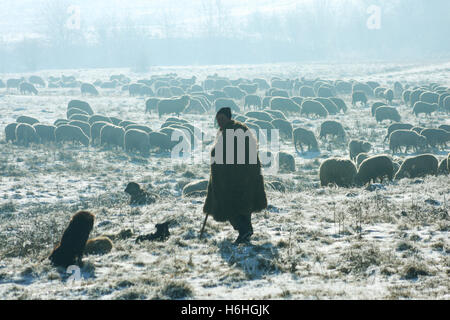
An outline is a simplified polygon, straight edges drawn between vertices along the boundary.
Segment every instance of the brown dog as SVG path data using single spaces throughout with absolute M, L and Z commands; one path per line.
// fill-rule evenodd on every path
M 139 184 L 138 184 L 134 182 L 130 182 L 124 191 L 130 195 L 131 195 L 130 204 L 131 205 L 142 205 L 151 204 L 155 202 L 158 197 L 156 194 L 153 194 L 146 191 L 140 188 Z
M 60 242 L 53 251 L 49 257 L 53 264 L 57 266 L 61 266 L 66 268 L 70 265 L 76 264 L 82 267 L 82 256 L 85 248 L 86 242 L 93 227 L 95 216 L 91 213 L 87 211 L 78 211 L 71 219 L 69 225 L 64 232 Z

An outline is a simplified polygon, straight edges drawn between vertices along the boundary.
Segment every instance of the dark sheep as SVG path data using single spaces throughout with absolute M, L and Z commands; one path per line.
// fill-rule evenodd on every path
M 157 111 L 157 105 L 160 100 L 159 98 L 151 98 L 147 99 L 145 104 L 146 108 L 145 109 L 145 113 L 149 112 L 150 114 L 152 110 L 153 111 Z
M 35 129 L 30 125 L 26 123 L 19 123 L 16 127 L 15 132 L 16 140 L 19 145 L 27 146 L 31 143 L 39 143 L 39 137 L 37 134 Z
M 101 255 L 109 253 L 112 249 L 113 248 L 113 244 L 111 240 L 107 237 L 103 236 L 99 236 L 101 237 L 98 237 L 87 240 L 84 251 L 84 254 L 89 255 Z
M 123 191 L 125 192 L 131 196 L 129 205 L 147 205 L 155 203 L 156 201 L 159 197 L 157 194 L 151 193 L 147 191 L 142 189 L 138 184 L 134 182 L 130 182 L 129 184 L 128 182 L 126 189 Z
M 262 103 L 262 108 L 265 109 L 269 108 L 270 106 L 270 102 L 273 97 L 271 96 L 267 96 L 263 98 Z
M 302 102 L 301 110 L 301 114 L 304 115 L 310 116 L 311 115 L 315 115 L 319 117 L 323 117 L 326 118 L 329 114 L 327 110 L 320 102 L 312 100 L 306 100 Z
M 89 146 L 89 139 L 87 135 L 85 135 L 81 128 L 77 126 L 67 125 L 61 125 L 55 129 L 55 134 L 56 142 L 66 142 L 64 141 L 73 142 L 77 142 L 82 144 L 85 146 Z
M 301 111 L 301 107 L 293 101 L 291 99 L 282 97 L 273 97 L 270 101 L 270 109 L 272 110 L 276 110 L 288 113 L 300 113 Z
M 383 102 L 375 102 L 372 104 L 371 111 L 372 116 L 375 116 L 376 110 L 378 108 L 382 106 L 386 106 L 387 105 Z
M 384 97 L 389 104 L 392 104 L 392 102 L 394 98 L 394 93 L 392 89 L 387 89 L 384 93 Z
M 308 147 L 308 151 L 312 151 L 317 152 L 319 151 L 317 140 L 313 132 L 310 130 L 302 128 L 296 128 L 293 132 L 293 140 L 295 149 L 298 154 L 298 150 L 297 146 L 300 145 L 301 152 L 303 153 L 303 145 L 307 146 Z
M 33 124 L 39 123 L 39 120 L 35 118 L 27 116 L 19 116 L 16 120 L 17 123 L 25 123 L 31 125 L 35 125 Z
M 123 148 L 124 139 L 125 131 L 123 127 L 122 127 L 109 124 L 104 126 L 103 126 L 100 132 L 100 144 L 102 145 L 106 144 L 112 146 Z
M 271 121 L 271 123 L 274 127 L 280 131 L 280 134 L 284 136 L 288 139 L 292 139 L 293 129 L 293 128 L 290 122 L 285 120 L 279 119 L 275 119 Z
M 389 138 L 389 146 L 390 150 L 394 153 L 398 150 L 402 151 L 400 150 L 401 146 L 405 146 L 405 153 L 407 153 L 409 147 L 413 147 L 416 152 L 421 148 L 425 147 L 427 142 L 426 137 L 422 136 L 415 132 L 410 130 L 397 130 L 392 132 Z
M 273 119 L 273 117 L 271 115 L 266 112 L 253 111 L 249 111 L 244 115 L 248 118 L 254 118 L 259 120 L 271 122 Z
M 56 126 L 52 125 L 48 125 L 37 123 L 33 125 L 33 126 L 36 132 L 39 137 L 41 142 L 45 143 L 46 142 L 55 142 L 56 140 L 55 134 Z
M 68 109 L 73 108 L 77 108 L 83 110 L 89 114 L 89 115 L 93 115 L 94 113 L 91 107 L 87 102 L 79 100 L 71 100 L 68 104 L 67 110 Z
M 368 159 L 370 156 L 366 153 L 360 153 L 356 158 L 356 164 L 357 168 L 359 168 L 361 163 L 366 159 Z
M 124 138 L 124 146 L 126 151 L 129 152 L 137 150 L 138 151 L 143 155 L 147 155 L 149 152 L 150 147 L 148 134 L 144 131 L 136 129 L 128 129 L 130 130 L 126 130 Z
M 82 258 L 89 235 L 93 228 L 95 217 L 93 214 L 87 211 L 79 211 L 73 216 L 64 232 L 60 242 L 54 249 L 49 257 L 50 261 L 56 266 L 60 266 L 66 268 L 70 265 L 76 264 L 80 266 L 83 266 Z
M 407 177 L 411 178 L 415 178 L 422 177 L 426 175 L 436 175 L 438 168 L 438 159 L 434 155 L 428 154 L 423 154 L 421 155 L 407 158 L 402 164 L 398 172 L 396 173 L 395 178 L 396 180 Z
M 39 76 L 33 75 L 34 76 L 30 76 L 29 81 L 31 83 L 35 85 L 42 86 L 40 87 L 45 87 L 46 85 L 44 80 Z
M 227 107 L 232 108 L 230 109 L 234 112 L 240 113 L 240 109 L 234 101 L 235 100 L 233 100 L 229 98 L 220 98 L 216 100 L 215 100 L 214 104 L 215 106 L 215 110 L 216 112 L 220 110 L 222 108 Z
M 352 94 L 352 105 L 355 106 L 357 102 L 361 102 L 362 105 L 366 106 L 367 102 L 368 101 L 365 93 L 361 91 L 354 91 Z
M 354 161 L 360 153 L 366 153 L 370 151 L 372 147 L 372 145 L 368 142 L 360 140 L 351 140 L 348 145 L 349 149 L 350 159 Z
M 447 142 L 449 142 L 450 140 L 450 133 L 445 130 L 441 129 L 429 128 L 431 129 L 425 129 L 420 132 L 420 135 L 425 136 L 427 140 L 427 144 L 431 147 L 435 147 L 439 146 L 443 149 L 447 147 Z
M 432 104 L 420 101 L 419 101 L 414 104 L 413 111 L 412 111 L 417 117 L 420 113 L 424 113 L 428 115 L 431 115 L 431 113 L 437 111 L 438 109 L 438 104 L 436 103 Z
M 131 96 L 136 96 L 141 94 L 141 90 L 142 84 L 137 83 L 133 83 L 129 85 L 128 86 L 129 95 Z
M 251 107 L 254 107 L 255 109 L 259 109 L 262 107 L 262 103 L 261 99 L 258 95 L 250 94 L 248 95 L 246 95 L 244 101 L 244 109 L 247 108 L 251 109 Z
M 340 187 L 349 187 L 353 185 L 354 181 L 357 171 L 355 165 L 351 160 L 336 158 L 330 158 L 322 162 L 319 169 L 320 172 L 319 175 L 321 183 L 321 186 L 327 186 L 330 184 L 335 184 Z
M 333 120 L 327 120 L 329 121 L 325 121 L 321 124 L 319 137 L 320 139 L 324 138 L 328 135 L 336 136 L 337 137 L 345 140 L 346 136 L 345 130 L 344 129 L 341 123 L 338 122 Z
M 21 84 L 20 82 L 19 90 L 21 94 L 25 94 L 28 93 L 38 95 L 38 91 L 37 90 L 34 86 L 33 84 L 26 82 L 22 82 Z
M 299 96 L 307 98 L 310 97 L 314 97 L 316 96 L 313 88 L 309 86 L 302 86 L 299 91 Z
M 81 89 L 81 93 L 82 95 L 89 94 L 96 96 L 100 95 L 99 94 L 99 93 L 95 87 L 95 86 L 89 83 L 82 83 L 80 89 Z
M 341 110 L 344 114 L 347 110 L 347 106 L 345 102 L 341 98 L 333 97 L 328 98 L 337 106 L 339 113 Z
M 388 128 L 387 133 L 385 137 L 383 142 L 386 142 L 389 138 L 391 133 L 396 130 L 409 130 L 414 127 L 410 124 L 402 123 L 392 123 Z
M 377 108 L 375 112 L 375 117 L 377 122 L 381 122 L 384 120 L 391 120 L 396 122 L 400 122 L 401 118 L 397 110 L 392 107 L 382 106 L 378 108 Z
M 17 141 L 16 140 L 16 136 L 15 131 L 18 124 L 17 122 L 16 122 L 8 124 L 5 128 L 5 138 L 6 142 L 12 141 L 11 142 Z
M 385 155 L 378 155 L 376 156 L 370 157 L 361 162 L 359 166 L 358 172 L 355 178 L 355 182 L 359 185 L 364 185 L 373 181 L 374 183 L 379 178 L 383 183 L 383 179 L 387 176 L 390 181 L 392 181 L 394 173 L 394 167 L 391 158 Z
M 277 156 L 278 158 L 277 160 L 279 168 L 280 169 L 283 171 L 290 172 L 295 172 L 295 158 L 290 154 L 283 152 L 278 152 Z
M 200 180 L 189 183 L 183 187 L 182 194 L 185 197 L 189 197 L 194 195 L 196 196 L 201 194 L 202 193 L 203 193 L 205 197 L 207 193 L 207 189 L 209 180 L 206 179 Z

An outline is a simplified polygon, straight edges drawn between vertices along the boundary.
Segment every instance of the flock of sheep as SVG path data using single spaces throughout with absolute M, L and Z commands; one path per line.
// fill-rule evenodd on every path
M 335 184 L 339 186 L 361 185 L 385 179 L 413 178 L 428 174 L 449 173 L 449 161 L 448 156 L 439 163 L 435 155 L 428 153 L 439 148 L 445 149 L 450 139 L 450 125 L 443 122 L 437 127 L 418 127 L 408 123 L 403 123 L 397 106 L 392 103 L 394 99 L 407 106 L 416 117 L 428 117 L 434 113 L 442 114 L 446 118 L 450 112 L 450 88 L 434 83 L 413 87 L 396 81 L 391 89 L 372 81 L 365 82 L 338 80 L 283 79 L 274 77 L 268 81 L 262 78 L 233 80 L 214 74 L 198 82 L 196 77 L 182 78 L 172 74 L 134 81 L 124 75 L 114 75 L 106 82 L 83 83 L 74 77 L 48 77 L 47 88 L 80 88 L 82 95 L 99 95 L 99 89 L 118 89 L 132 96 L 146 97 L 142 113 L 169 116 L 157 131 L 147 125 L 106 115 L 96 114 L 90 104 L 82 100 L 72 100 L 68 103 L 66 119 L 56 119 L 53 124 L 41 124 L 38 119 L 23 115 L 5 127 L 6 141 L 26 146 L 32 143 L 53 143 L 74 142 L 85 146 L 105 145 L 148 156 L 150 150 L 169 151 L 184 138 L 192 149 L 196 140 L 203 140 L 204 134 L 197 126 L 182 118 L 186 114 L 198 114 L 213 117 L 216 111 L 223 107 L 231 107 L 235 119 L 242 122 L 255 131 L 259 140 L 263 134 L 271 140 L 271 130 L 278 129 L 281 139 L 292 141 L 294 146 L 292 154 L 284 152 L 278 154 L 280 166 L 295 172 L 295 161 L 294 152 L 320 152 L 318 140 L 332 136 L 341 141 L 348 141 L 348 133 L 341 122 L 328 118 L 348 112 L 346 100 L 363 113 L 374 117 L 379 126 L 387 129 L 384 142 L 388 141 L 390 149 L 394 154 L 404 148 L 407 154 L 411 147 L 415 152 L 422 154 L 397 161 L 387 154 L 369 155 L 374 141 L 350 140 L 348 144 L 349 158 L 330 158 L 322 161 L 319 172 L 321 185 Z M 33 76 L 28 79 L 9 79 L 5 83 L 0 79 L 0 86 L 9 90 L 17 90 L 24 94 L 39 94 L 35 86 L 45 87 L 46 83 L 41 77 Z M 301 117 L 321 124 L 319 136 L 302 124 Z

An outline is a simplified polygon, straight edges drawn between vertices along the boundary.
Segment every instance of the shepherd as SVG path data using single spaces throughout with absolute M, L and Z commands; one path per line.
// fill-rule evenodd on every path
M 201 237 L 208 215 L 211 214 L 216 221 L 221 222 L 229 221 L 233 228 L 239 232 L 235 244 L 249 242 L 253 232 L 251 220 L 251 214 L 267 208 L 267 201 L 261 169 L 261 163 L 258 155 L 257 142 L 253 134 L 245 124 L 232 120 L 231 109 L 226 107 L 217 111 L 216 118 L 219 128 L 215 144 L 211 152 L 211 170 L 206 199 L 203 210 L 206 215 L 200 237 Z

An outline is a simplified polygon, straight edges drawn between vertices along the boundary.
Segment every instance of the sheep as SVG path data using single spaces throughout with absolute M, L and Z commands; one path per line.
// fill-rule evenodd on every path
M 337 106 L 338 110 L 338 112 L 343 111 L 341 112 L 346 113 L 347 109 L 347 106 L 345 102 L 341 98 L 333 97 L 328 98 Z
M 28 93 L 38 95 L 38 91 L 37 90 L 34 86 L 33 84 L 26 82 L 22 82 L 21 84 L 20 82 L 19 90 L 21 94 L 25 94 Z
M 335 94 L 333 90 L 330 86 L 325 85 L 321 85 L 318 89 L 317 92 L 317 96 L 319 97 L 326 98 L 330 98 L 335 96 Z
M 166 134 L 163 132 L 161 132 L 154 131 L 149 134 L 148 133 L 149 137 L 150 148 L 158 148 L 162 151 L 169 151 L 173 149 L 174 144 L 171 140 L 170 135 Z M 169 130 L 172 132 L 173 130 L 174 129 Z M 164 129 L 160 130 L 163 131 Z
M 95 86 L 89 83 L 82 83 L 80 89 L 81 89 L 81 93 L 82 95 L 89 94 L 96 96 L 100 95 L 99 94 L 99 93 L 95 87 Z
M 424 102 L 430 104 L 438 104 L 439 102 L 439 94 L 438 94 L 434 92 L 424 92 L 419 96 L 419 100 L 422 102 Z
M 384 91 L 384 98 L 386 99 L 387 103 L 392 104 L 392 102 L 394 98 L 394 93 L 392 89 L 386 89 L 388 90 Z
M 16 137 L 15 130 L 18 124 L 17 122 L 16 122 L 8 124 L 5 128 L 5 138 L 6 142 L 12 141 L 10 142 L 12 142 L 16 141 Z
M 355 82 L 352 87 L 352 92 L 363 92 L 365 96 L 373 97 L 374 95 L 373 88 L 371 87 L 367 84 Z M 377 87 L 379 86 L 378 84 Z
M 68 109 L 73 108 L 77 108 L 82 110 L 86 112 L 90 115 L 93 115 L 94 113 L 91 107 L 87 102 L 79 100 L 71 100 L 68 104 L 67 110 Z
M 33 126 L 36 132 L 39 137 L 41 142 L 55 142 L 56 139 L 55 134 L 56 126 L 52 125 L 46 125 L 38 123 L 37 123 L 33 125 Z
M 199 85 L 195 84 L 191 86 L 188 90 L 189 93 L 199 92 L 203 92 L 205 90 Z
M 126 131 L 130 129 L 134 129 L 141 130 L 147 133 L 147 134 L 153 131 L 150 127 L 143 125 L 133 124 L 129 124 L 124 128 L 125 130 Z
M 248 112 L 244 115 L 248 118 L 252 118 L 264 121 L 271 122 L 273 119 L 273 117 L 269 114 L 267 112 L 251 111 L 249 112 Z
M 112 116 L 108 118 L 111 120 L 111 123 L 117 126 L 123 121 L 122 119 L 115 117 Z
M 202 179 L 204 180 L 200 180 L 189 183 L 183 187 L 182 194 L 185 197 L 195 196 L 202 195 L 206 196 L 207 192 L 207 189 L 209 180 L 207 179 Z
M 443 109 L 448 113 L 450 113 L 450 96 L 449 96 L 445 97 L 445 98 L 443 102 Z
M 352 105 L 355 106 L 357 102 L 362 102 L 360 103 L 364 106 L 366 106 L 367 102 L 368 101 L 365 93 L 361 91 L 354 91 L 352 94 Z
M 358 172 L 355 178 L 356 184 L 360 185 L 364 185 L 371 182 L 371 181 L 376 182 L 376 179 L 380 179 L 382 183 L 384 178 L 386 175 L 391 182 L 394 174 L 394 167 L 391 158 L 385 155 L 377 155 L 368 158 L 361 162 L 359 166 Z
M 416 151 L 421 148 L 426 146 L 427 141 L 426 137 L 420 135 L 414 131 L 408 130 L 396 130 L 391 133 L 389 140 L 389 148 L 394 154 L 398 150 L 401 146 L 405 146 L 405 153 L 408 151 L 409 147 L 413 147 Z
M 284 80 L 279 79 L 275 79 L 271 81 L 272 88 L 273 87 L 279 89 L 287 90 L 291 90 L 293 85 L 292 81 L 288 79 Z
M 20 79 L 8 79 L 6 83 L 6 87 L 8 91 L 11 88 L 19 89 L 19 87 L 20 83 L 24 81 L 26 79 L 23 77 Z
M 53 125 L 57 126 L 56 127 L 60 126 L 64 124 L 67 124 L 71 121 L 67 119 L 58 119 L 54 121 Z
M 340 187 L 349 187 L 353 185 L 354 181 L 357 171 L 355 165 L 351 160 L 338 158 L 329 158 L 322 162 L 319 169 L 319 175 L 322 187 L 331 184 L 335 184 Z
M 150 87 L 146 85 L 142 85 L 140 88 L 139 93 L 141 96 L 153 96 L 155 95 L 153 91 Z M 182 90 L 181 95 L 185 93 Z
M 301 114 L 304 115 L 306 114 L 308 116 L 312 115 L 312 114 L 317 116 L 326 118 L 329 114 L 327 110 L 320 102 L 312 100 L 306 100 L 302 102 L 301 110 Z
M 84 133 L 81 129 L 80 127 L 69 125 L 61 125 L 55 129 L 55 134 L 56 142 L 62 142 L 66 141 L 73 142 L 78 142 L 84 145 L 85 146 L 89 146 L 89 139 Z
M 178 115 L 179 116 L 181 112 L 183 112 L 185 108 L 186 108 L 190 101 L 190 97 L 186 95 L 183 96 L 178 98 L 166 99 L 161 99 L 157 104 L 158 115 L 160 119 L 160 117 L 165 114 L 169 114 L 174 113 Z
M 334 115 L 338 113 L 338 108 L 330 99 L 326 98 L 314 98 L 314 100 L 320 102 L 327 110 L 330 115 Z
M 84 254 L 89 255 L 93 254 L 94 255 L 101 255 L 109 253 L 112 249 L 113 248 L 113 244 L 111 240 L 107 237 L 103 236 L 99 236 L 101 237 L 98 237 L 87 240 L 84 250 Z
M 426 128 L 419 126 L 415 126 L 410 129 L 410 130 L 415 132 L 419 134 L 422 133 L 420 132 Z
M 207 111 L 203 105 L 202 104 L 200 100 L 195 98 L 191 98 L 189 104 L 184 111 L 184 113 L 189 114 L 205 114 Z
M 173 94 L 169 87 L 160 87 L 156 92 L 155 96 L 157 97 L 164 98 L 169 98 L 173 97 Z M 142 86 L 141 89 L 142 91 Z
M 264 111 L 268 113 L 275 119 L 279 119 L 287 121 L 286 117 L 283 113 L 283 112 L 276 110 L 266 110 Z
M 396 98 L 400 98 L 404 90 L 403 85 L 398 81 L 397 80 L 394 84 L 394 95 Z
M 327 120 L 329 121 L 325 121 L 321 124 L 319 137 L 320 139 L 324 138 L 328 135 L 336 136 L 344 140 L 345 140 L 346 136 L 345 130 L 344 129 L 341 123 L 338 122 L 333 120 Z
M 262 109 L 266 109 L 270 107 L 270 102 L 273 97 L 271 96 L 267 96 L 263 98 L 262 103 Z
M 19 116 L 16 120 L 17 123 L 25 123 L 31 125 L 35 125 L 33 124 L 39 123 L 39 120 L 35 118 L 27 116 Z
M 103 126 L 100 131 L 100 144 L 102 145 L 106 144 L 112 146 L 123 148 L 125 131 L 124 128 L 114 125 L 108 124 L 104 126 Z
M 360 165 L 365 159 L 369 158 L 369 155 L 366 153 L 360 153 L 356 158 L 356 165 L 358 169 Z
M 438 103 L 440 111 L 441 110 L 445 110 L 444 106 L 444 102 L 446 97 L 450 96 L 450 92 L 445 92 L 439 95 L 439 99 Z
M 352 89 L 352 84 L 349 82 L 344 81 L 340 80 L 336 80 L 334 84 L 337 91 L 343 94 L 347 94 L 351 93 Z
M 389 138 L 391 133 L 396 130 L 409 130 L 414 127 L 410 124 L 402 123 L 392 123 L 388 128 L 387 133 L 383 141 L 384 142 L 386 142 Z
M 412 113 L 414 113 L 417 117 L 420 113 L 424 113 L 428 115 L 431 115 L 431 113 L 437 111 L 438 109 L 438 104 L 436 103 L 432 104 L 420 101 L 419 101 L 414 104 Z
M 90 137 L 90 126 L 88 122 L 81 121 L 77 120 L 72 120 L 67 124 L 75 126 L 80 127 L 86 136 L 88 136 L 89 139 Z
M 382 106 L 386 106 L 387 105 L 383 102 L 375 102 L 372 104 L 371 111 L 372 116 L 375 116 L 376 109 Z
M 290 98 L 292 99 L 291 100 L 293 101 L 300 106 L 301 106 L 304 99 L 303 97 L 295 96 Z
M 280 169 L 287 172 L 295 172 L 295 161 L 294 157 L 290 154 L 283 152 L 278 152 L 277 157 L 277 161 L 279 168 Z
M 349 149 L 350 159 L 354 161 L 360 153 L 366 153 L 370 151 L 372 147 L 372 145 L 368 142 L 360 140 L 351 140 L 348 145 Z
M 381 122 L 384 120 L 391 120 L 396 122 L 400 122 L 401 118 L 397 110 L 392 107 L 382 106 L 378 108 L 377 108 L 375 112 L 375 117 L 377 122 Z
M 220 99 L 216 99 L 214 103 L 216 112 L 225 107 L 227 107 L 232 108 L 230 109 L 234 112 L 240 113 L 240 109 L 234 101 L 235 100 L 233 100 L 229 98 L 218 98 Z
M 436 175 L 438 168 L 438 159 L 434 155 L 428 154 L 424 154 L 417 156 L 408 158 L 403 162 L 395 176 L 395 181 L 406 177 L 413 178 L 422 177 L 426 175 Z
M 94 144 L 96 143 L 99 138 L 100 140 L 100 135 L 101 129 L 106 125 L 110 123 L 108 122 L 102 121 L 98 121 L 93 123 L 92 123 L 90 127 L 90 131 L 91 143 Z
M 246 92 L 242 90 L 237 87 L 233 86 L 225 86 L 223 89 L 223 90 L 227 95 L 230 98 L 238 100 L 242 99 L 246 94 Z
M 287 91 L 273 88 L 272 88 L 268 91 L 271 93 L 267 94 L 273 97 L 278 97 L 289 98 L 289 95 Z
M 412 91 L 409 98 L 410 107 L 413 107 L 416 102 L 420 101 L 420 95 L 426 91 L 419 89 L 415 89 L 417 90 Z
M 91 125 L 96 122 L 105 122 L 113 124 L 110 118 L 102 115 L 91 115 L 88 119 L 87 123 L 88 122 Z
M 137 124 L 135 122 L 127 120 L 123 120 L 117 125 L 125 129 L 128 126 L 133 124 Z
M 408 104 L 410 101 L 410 96 L 412 92 L 411 90 L 405 90 L 402 95 L 403 102 L 406 104 Z
M 275 119 L 271 121 L 271 123 L 274 127 L 280 131 L 280 133 L 287 137 L 288 139 L 292 139 L 293 129 L 293 128 L 290 122 L 285 120 L 279 119 Z
M 128 129 L 130 130 L 126 130 L 124 137 L 124 147 L 127 152 L 134 151 L 132 150 L 137 150 L 142 154 L 146 156 L 149 152 L 150 147 L 148 134 L 145 131 L 136 129 Z
M 295 149 L 298 154 L 298 150 L 297 146 L 300 145 L 301 151 L 303 154 L 303 145 L 309 146 L 308 147 L 308 151 L 312 151 L 317 152 L 319 151 L 318 144 L 315 136 L 313 132 L 307 129 L 301 128 L 296 128 L 293 132 L 293 140 Z
M 427 144 L 431 147 L 441 146 L 443 149 L 448 146 L 447 145 L 447 141 L 448 143 L 450 140 L 450 133 L 445 130 L 441 129 L 436 129 L 433 128 L 429 129 L 425 129 L 420 132 L 420 135 L 425 136 L 427 140 Z
M 19 145 L 27 146 L 31 143 L 39 143 L 39 137 L 37 134 L 35 129 L 30 124 L 24 123 L 19 123 L 16 127 L 15 132 L 16 140 Z
M 313 88 L 309 86 L 301 86 L 299 90 L 299 96 L 307 98 L 310 97 L 314 97 L 316 96 Z
M 216 91 L 212 91 L 211 93 L 213 96 L 214 97 L 213 100 L 216 100 L 220 98 L 224 98 L 229 99 L 229 97 L 224 93 L 226 92 L 220 91 L 214 90 Z
M 142 84 L 137 83 L 133 83 L 128 86 L 128 91 L 130 96 L 134 96 L 142 94 L 141 93 L 141 88 Z
M 377 87 L 374 91 L 374 93 L 375 97 L 380 98 L 385 98 L 385 91 L 389 90 L 388 89 L 383 87 Z
M 78 211 L 71 219 L 69 225 L 65 230 L 59 244 L 54 249 L 49 257 L 50 261 L 56 266 L 60 266 L 66 268 L 70 265 L 76 264 L 82 267 L 82 257 L 89 235 L 93 228 L 95 217 L 93 214 L 87 211 Z
M 448 164 L 448 160 L 450 157 L 445 157 L 447 158 L 442 159 L 440 163 L 439 162 L 438 170 L 438 174 L 443 174 L 448 175 L 450 172 L 448 168 L 449 168 Z
M 266 90 L 270 87 L 266 80 L 264 79 L 257 78 L 253 79 L 253 82 L 257 84 L 259 89 L 262 90 Z
M 293 101 L 291 99 L 282 97 L 273 97 L 270 101 L 270 109 L 273 110 L 278 110 L 283 112 L 292 113 L 297 113 L 301 112 L 301 107 Z
M 258 85 L 256 84 L 239 84 L 238 87 L 242 90 L 244 91 L 249 95 L 255 94 L 258 88 Z
M 377 88 L 378 87 L 380 87 L 380 83 L 379 83 L 375 81 L 367 81 L 366 84 L 373 90 Z
M 446 130 L 444 131 L 450 132 L 450 125 L 442 124 L 444 125 L 441 125 L 437 128 L 439 129 Z
M 261 98 L 257 95 L 253 94 L 249 94 L 245 96 L 244 103 L 244 109 L 248 107 L 250 110 L 252 106 L 256 109 L 260 109 L 262 105 L 262 103 Z
M 76 108 L 71 108 L 67 110 L 66 115 L 67 119 L 70 119 L 72 116 L 77 114 L 82 115 L 89 116 L 89 115 L 86 111 Z
M 33 84 L 41 86 L 41 87 L 45 87 L 46 85 L 45 86 L 45 82 L 41 77 L 34 75 L 33 75 L 29 77 L 29 82 Z

